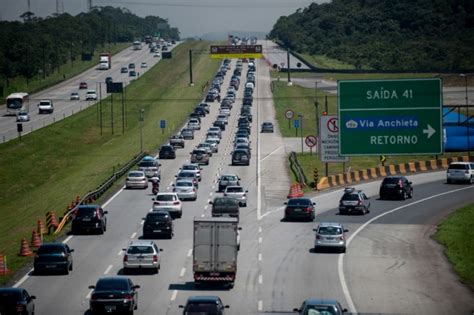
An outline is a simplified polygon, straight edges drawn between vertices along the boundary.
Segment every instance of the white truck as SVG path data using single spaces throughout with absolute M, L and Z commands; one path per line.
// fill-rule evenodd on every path
M 106 70 L 111 69 L 112 56 L 111 53 L 101 53 L 100 56 L 98 69 L 101 70 Z
M 39 114 L 47 113 L 49 114 L 53 113 L 54 110 L 53 101 L 49 99 L 43 99 L 45 100 L 40 100 L 38 107 Z
M 210 218 L 194 218 L 193 251 L 193 266 L 194 280 L 196 285 L 207 283 L 216 284 L 226 284 L 233 287 L 237 271 L 237 256 L 239 248 L 239 230 L 237 218 L 219 217 L 212 217 Z

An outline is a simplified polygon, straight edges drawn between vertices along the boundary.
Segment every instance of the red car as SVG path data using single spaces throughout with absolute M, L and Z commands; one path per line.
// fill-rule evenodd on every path
M 79 89 L 87 89 L 88 87 L 87 83 L 85 82 L 80 82 L 79 87 Z

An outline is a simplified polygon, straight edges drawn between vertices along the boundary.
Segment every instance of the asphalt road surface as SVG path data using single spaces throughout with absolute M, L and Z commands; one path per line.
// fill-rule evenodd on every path
M 143 50 L 134 50 L 131 46 L 112 57 L 112 68 L 108 70 L 98 70 L 95 68 L 90 69 L 72 78 L 40 92 L 30 95 L 30 122 L 23 122 L 23 135 L 65 118 L 94 104 L 97 101 L 85 101 L 86 90 L 93 89 L 97 91 L 99 96 L 99 87 L 101 87 L 102 93 L 102 98 L 107 97 L 105 81 L 106 77 L 112 77 L 114 82 L 123 82 L 125 87 L 132 80 L 137 77 L 129 77 L 128 73 L 120 73 L 121 67 L 128 67 L 129 63 L 135 63 L 135 71 L 140 75 L 144 73 L 161 59 L 161 57 L 153 57 L 153 53 L 150 53 L 147 45 L 143 45 Z M 1 105 L 0 110 L 0 142 L 5 142 L 18 136 L 17 129 L 16 116 L 7 116 L 6 107 Z M 51 114 L 45 114 L 39 115 L 37 105 L 41 99 L 49 99 L 53 100 L 54 106 L 54 112 Z M 79 92 L 80 100 L 70 100 L 70 94 L 73 92 Z M 79 89 L 79 82 L 86 82 L 88 86 L 88 89 Z M 141 62 L 147 62 L 148 68 L 141 68 Z
M 178 314 L 183 311 L 177 307 L 192 295 L 218 295 L 229 308 L 226 314 L 289 313 L 294 307 L 299 307 L 304 299 L 317 297 L 337 299 L 354 313 L 467 314 L 473 311 L 474 294 L 462 285 L 452 271 L 439 246 L 430 239 L 430 235 L 439 219 L 458 206 L 474 201 L 474 186 L 458 185 L 446 185 L 444 172 L 414 175 L 410 177 L 414 184 L 414 198 L 404 201 L 381 201 L 377 199 L 380 181 L 358 184 L 371 198 L 371 212 L 364 216 L 339 216 L 336 212 L 342 188 L 315 194 L 317 214 L 316 221 L 336 221 L 344 223 L 349 230 L 349 245 L 346 254 L 313 252 L 315 222 L 282 222 L 283 206 L 291 179 L 286 172 L 286 159 L 285 148 L 279 132 L 264 134 L 259 133 L 260 122 L 272 121 L 276 124 L 270 89 L 268 67 L 264 61 L 259 61 L 257 67 L 257 89 L 254 95 L 252 134 L 252 156 L 250 166 L 230 166 L 231 143 L 240 108 L 239 100 L 236 101 L 217 153 L 212 156 L 208 166 L 204 166 L 197 201 L 184 203 L 182 218 L 175 220 L 175 234 L 172 240 L 155 240 L 163 248 L 160 274 L 136 274 L 128 276 L 140 287 L 137 314 Z M 142 219 L 152 207 L 151 190 L 121 190 L 102 206 L 108 211 L 108 228 L 104 235 L 69 236 L 65 240 L 74 250 L 74 270 L 68 275 L 27 275 L 15 285 L 23 287 L 36 296 L 36 314 L 87 314 L 90 292 L 88 286 L 102 276 L 122 275 L 122 250 L 130 241 L 141 238 Z M 233 289 L 219 288 L 198 289 L 193 285 L 192 264 L 192 217 L 210 216 L 210 208 L 208 202 L 218 195 L 216 181 L 222 173 L 236 173 L 242 178 L 241 182 L 248 190 L 248 207 L 241 209 L 240 221 L 242 226 L 237 278 Z M 161 191 L 169 190 L 179 167 L 189 160 L 189 152 L 205 137 L 205 133 L 217 115 L 219 106 L 216 101 L 211 107 L 211 113 L 203 119 L 202 127 L 194 140 L 189 140 L 174 160 L 162 160 L 162 174 Z M 229 72 L 223 85 L 223 92 L 228 87 L 230 76 Z M 242 97 L 243 81 L 237 97 Z
M 281 68 L 284 69 L 288 68 L 288 60 L 287 51 L 282 48 L 277 44 L 270 40 L 259 40 L 258 43 L 262 45 L 263 50 L 263 54 L 267 63 L 271 66 L 276 65 Z M 303 62 L 291 54 L 290 55 L 290 69 L 309 69 Z M 299 63 L 300 67 L 297 67 Z

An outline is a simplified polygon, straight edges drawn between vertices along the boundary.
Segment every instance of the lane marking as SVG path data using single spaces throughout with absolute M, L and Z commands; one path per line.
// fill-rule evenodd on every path
M 176 299 L 178 292 L 177 290 L 174 290 L 170 299 L 172 301 L 174 301 Z
M 113 267 L 113 265 L 109 265 L 106 269 L 104 273 L 104 274 L 108 274 Z
M 274 150 L 263 158 L 260 160 L 263 161 L 267 158 L 269 157 L 274 153 L 283 147 L 284 146 L 280 146 Z
M 117 256 L 121 256 L 124 252 L 122 249 L 117 253 Z
M 206 211 L 208 209 L 208 205 L 207 204 L 204 208 Z
M 132 239 L 136 237 L 137 233 L 135 231 L 131 236 L 130 238 Z
M 73 238 L 73 235 L 69 235 L 65 240 L 64 239 L 62 243 L 66 244 L 67 242 Z
M 258 280 L 259 284 L 261 285 L 263 282 L 263 277 L 260 273 Z
M 262 237 L 259 237 L 258 240 L 259 243 L 262 243 L 263 239 Z
M 187 257 L 190 257 L 192 254 L 192 249 L 189 249 L 188 254 L 187 252 Z
M 125 186 L 124 186 L 116 193 L 102 205 L 102 208 L 106 208 L 109 204 L 111 202 L 125 189 Z
M 259 300 L 258 303 L 258 310 L 259 312 L 263 310 L 263 304 L 262 300 Z
M 449 194 L 465 190 L 474 188 L 474 186 L 466 187 L 445 192 L 441 193 L 418 200 L 398 207 L 378 215 L 369 220 L 362 225 L 348 238 L 346 247 L 347 245 L 348 249 L 351 242 L 357 235 L 359 233 L 372 222 L 384 216 L 423 202 L 443 196 Z M 343 267 L 343 260 L 345 255 L 340 255 L 338 259 L 338 272 L 342 289 L 346 299 L 350 313 L 357 313 L 356 309 L 350 294 L 345 277 Z
M 262 261 L 262 255 L 260 252 L 258 255 L 258 260 L 261 261 Z
M 262 231 L 262 229 L 260 225 L 258 228 L 258 232 L 261 233 Z
M 201 217 L 205 217 L 205 214 L 202 214 Z
M 180 275 L 181 279 L 185 274 L 186 270 L 187 269 L 183 267 L 181 270 Z
M 92 288 L 86 296 L 86 299 L 90 299 L 91 295 L 93 291 L 93 290 Z

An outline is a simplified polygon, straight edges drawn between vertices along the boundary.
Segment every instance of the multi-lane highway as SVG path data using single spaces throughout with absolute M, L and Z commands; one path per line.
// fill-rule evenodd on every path
M 37 93 L 30 95 L 30 121 L 23 123 L 23 134 L 29 133 L 80 111 L 95 103 L 97 101 L 85 101 L 86 90 L 93 89 L 103 98 L 107 97 L 105 81 L 106 77 L 112 77 L 114 82 L 123 82 L 125 86 L 138 77 L 129 77 L 129 73 L 121 73 L 121 67 L 128 67 L 129 63 L 135 63 L 135 71 L 140 75 L 144 73 L 161 59 L 161 57 L 153 57 L 153 53 L 149 52 L 148 46 L 144 45 L 141 50 L 134 50 L 130 47 L 113 56 L 112 57 L 112 68 L 108 70 L 98 70 L 94 67 L 70 79 Z M 16 118 L 15 116 L 7 116 L 6 106 L 0 107 L 0 142 L 5 142 L 18 136 Z M 54 112 L 51 114 L 39 114 L 36 106 L 41 99 L 49 99 L 53 100 L 54 106 Z M 80 96 L 80 100 L 70 100 L 70 94 L 73 92 L 78 92 Z M 88 86 L 88 89 L 78 89 L 80 82 L 86 82 Z M 141 68 L 141 62 L 147 62 L 148 68 Z M 174 44 L 170 49 L 174 48 Z
M 219 147 L 219 153 L 213 155 L 208 166 L 203 167 L 197 202 L 184 202 L 182 219 L 175 219 L 175 234 L 172 240 L 155 240 L 163 248 L 160 274 L 134 274 L 129 276 L 140 288 L 137 314 L 177 314 L 181 312 L 178 306 L 194 295 L 217 295 L 229 306 L 228 314 L 250 314 L 278 312 L 289 312 L 307 298 L 335 298 L 353 312 L 372 313 L 463 314 L 473 310 L 474 295 L 457 280 L 439 246 L 429 238 L 435 223 L 449 211 L 463 204 L 474 201 L 474 186 L 445 185 L 444 173 L 421 174 L 410 177 L 414 184 L 415 198 L 404 201 L 378 201 L 379 181 L 356 185 L 372 198 L 371 212 L 364 216 L 339 216 L 336 211 L 342 188 L 314 194 L 317 214 L 316 221 L 335 221 L 344 223 L 349 230 L 349 246 L 346 254 L 313 252 L 315 222 L 282 222 L 283 206 L 290 183 L 290 177 L 286 170 L 287 156 L 282 138 L 277 129 L 273 134 L 259 134 L 260 122 L 271 121 L 276 124 L 270 85 L 269 69 L 265 62 L 259 61 L 257 65 L 257 85 L 254 93 L 252 133 L 252 157 L 250 166 L 230 166 L 233 135 L 237 122 L 243 90 L 243 82 Z M 108 228 L 104 235 L 69 236 L 64 240 L 74 250 L 74 270 L 68 275 L 27 275 L 15 285 L 23 287 L 36 296 L 36 314 L 87 314 L 90 291 L 87 287 L 102 276 L 122 275 L 122 250 L 130 241 L 141 238 L 142 219 L 152 207 L 151 191 L 121 189 L 103 205 L 108 212 Z M 198 289 L 193 285 L 192 264 L 192 217 L 210 216 L 210 208 L 208 202 L 218 195 L 216 181 L 222 173 L 236 173 L 242 178 L 241 182 L 248 190 L 248 207 L 241 209 L 240 221 L 242 228 L 237 277 L 234 288 Z M 189 161 L 189 151 L 202 140 L 217 115 L 219 104 L 214 102 L 209 115 L 203 119 L 201 130 L 196 133 L 195 140 L 186 141 L 186 148 L 178 150 L 176 160 L 162 160 L 161 191 L 171 190 L 175 175 L 182 164 Z M 224 91 L 229 84 L 230 70 L 222 87 Z M 244 63 L 243 76 L 247 69 Z

